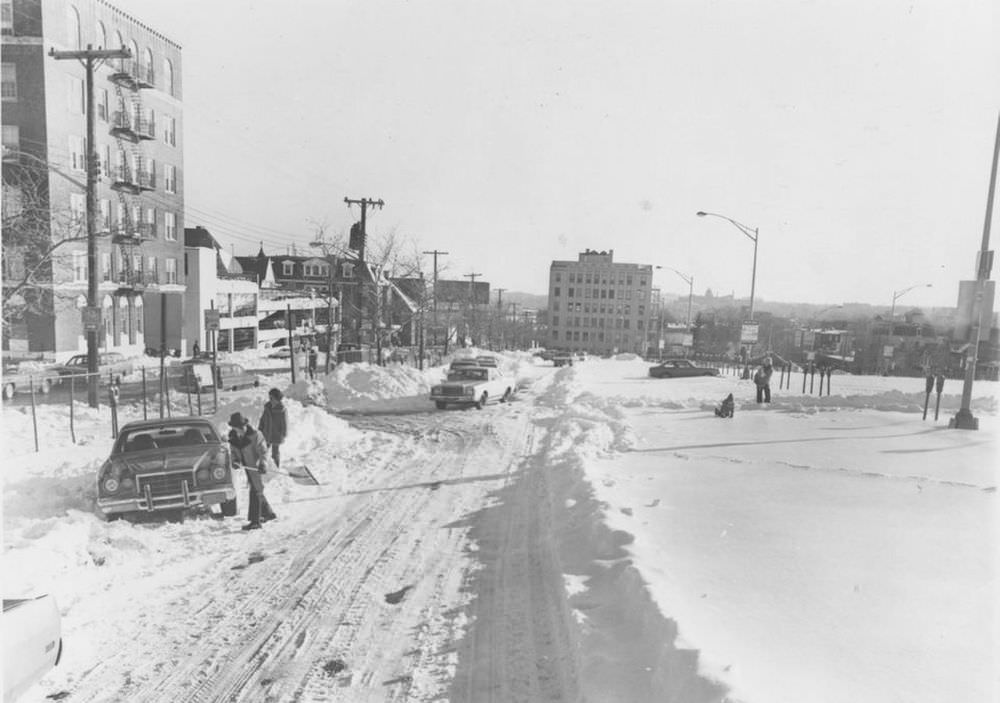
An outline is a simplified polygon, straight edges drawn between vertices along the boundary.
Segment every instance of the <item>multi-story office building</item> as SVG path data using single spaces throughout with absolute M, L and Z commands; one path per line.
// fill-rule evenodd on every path
M 2 0 L 3 215 L 4 317 L 4 348 L 13 352 L 39 352 L 58 359 L 87 349 L 81 310 L 87 305 L 89 275 L 86 222 L 87 136 L 86 68 L 80 60 L 57 60 L 49 51 L 127 47 L 132 58 L 100 61 L 94 73 L 97 169 L 97 247 L 98 307 L 102 308 L 98 345 L 133 355 L 149 347 L 181 348 L 184 283 L 184 231 L 181 48 L 160 33 L 103 0 Z M 16 296 L 7 295 L 21 284 Z
M 651 286 L 653 267 L 649 265 L 613 262 L 613 250 L 597 252 L 589 249 L 579 254 L 577 261 L 553 261 L 550 268 L 549 297 L 549 347 L 578 350 L 601 354 L 627 352 L 645 354 L 647 346 L 647 331 L 651 315 Z

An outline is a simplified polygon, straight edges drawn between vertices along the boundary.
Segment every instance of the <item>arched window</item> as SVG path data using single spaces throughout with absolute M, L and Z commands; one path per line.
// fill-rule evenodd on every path
M 153 54 L 150 48 L 145 48 L 143 63 L 140 69 L 144 78 L 151 84 L 154 82 L 154 71 Z
M 67 8 L 67 37 L 68 43 L 71 48 L 82 48 L 81 43 L 81 32 L 80 17 L 78 12 L 74 6 L 70 5 Z
M 124 47 L 124 41 L 119 31 L 115 31 L 113 35 L 113 45 L 108 47 L 110 49 L 119 49 Z M 127 59 L 117 59 L 117 65 L 120 70 L 124 71 L 128 64 Z
M 163 65 L 163 88 L 166 93 L 170 95 L 174 95 L 174 80 L 172 63 L 168 58 L 164 58 Z
M 107 37 L 105 28 L 102 22 L 98 21 L 96 25 L 96 48 L 103 49 L 109 48 L 107 45 Z
M 130 40 L 128 44 L 128 48 L 133 58 L 125 65 L 131 67 L 131 73 L 133 76 L 138 75 L 139 71 L 138 69 L 140 62 L 140 57 L 137 44 L 134 40 Z

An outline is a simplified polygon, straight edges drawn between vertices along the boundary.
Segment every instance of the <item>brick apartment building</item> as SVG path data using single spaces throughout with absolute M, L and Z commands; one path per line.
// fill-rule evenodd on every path
M 614 263 L 614 250 L 596 252 L 588 249 L 578 255 L 578 261 L 552 261 L 550 268 L 549 295 L 549 335 L 547 343 L 550 347 L 601 354 L 624 352 L 646 354 L 648 339 L 647 334 L 652 314 L 651 299 L 652 266 L 632 263 Z
M 30 352 L 59 360 L 87 349 L 81 311 L 87 302 L 86 180 L 87 169 L 85 68 L 80 61 L 53 59 L 49 51 L 127 47 L 133 58 L 101 62 L 94 75 L 97 165 L 98 297 L 103 329 L 98 334 L 99 347 L 131 355 L 164 343 L 173 350 L 182 347 L 184 229 L 181 48 L 163 35 L 103 0 L 2 0 L 3 216 L 3 274 L 6 293 L 34 269 L 33 283 L 12 298 L 5 297 L 3 349 L 12 353 Z M 50 257 L 43 252 L 57 244 Z

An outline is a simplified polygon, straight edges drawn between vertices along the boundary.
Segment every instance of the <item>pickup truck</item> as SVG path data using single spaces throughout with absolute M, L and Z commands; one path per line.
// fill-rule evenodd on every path
M 3 701 L 13 701 L 23 694 L 60 661 L 62 652 L 61 619 L 57 605 L 51 594 L 32 598 L 3 600 Z
M 514 385 L 511 378 L 507 377 L 497 368 L 468 366 L 456 368 L 449 371 L 446 382 L 431 387 L 431 399 L 438 409 L 445 409 L 448 405 L 473 406 L 480 409 L 493 399 L 506 403 L 514 393 Z

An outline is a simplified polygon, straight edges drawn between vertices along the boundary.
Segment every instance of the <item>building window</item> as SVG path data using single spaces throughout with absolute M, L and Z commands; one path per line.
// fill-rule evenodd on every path
M 0 73 L 2 73 L 2 80 L 0 80 L 0 98 L 5 101 L 16 101 L 18 96 L 17 83 L 17 75 L 16 64 L 12 63 L 3 63 L 0 66 Z
M 147 261 L 146 270 L 149 281 L 153 283 L 158 283 L 158 259 L 154 256 L 148 256 Z
M 101 199 L 99 202 L 99 210 L 100 212 L 98 225 L 101 231 L 110 231 L 111 227 L 111 218 L 110 199 Z
M 354 276 L 354 264 L 350 263 L 343 263 L 342 266 L 342 277 L 346 279 L 353 278 Z
M 0 4 L 0 34 L 7 36 L 13 35 L 13 4 L 12 0 L 3 0 Z
M 167 284 L 178 284 L 177 269 L 177 258 L 165 258 L 165 275 Z
M 172 63 L 168 58 L 165 58 L 163 62 L 163 90 L 169 95 L 174 95 L 174 77 Z
M 177 230 L 175 213 L 171 212 L 164 212 L 165 235 L 165 239 L 169 241 L 177 241 Z
M 85 222 L 86 214 L 86 198 L 84 194 L 76 193 L 70 193 L 70 222 L 71 228 L 83 227 Z M 71 232 L 70 236 L 76 236 L 77 232 Z
M 84 115 L 86 114 L 86 104 L 85 85 L 83 79 L 71 77 L 69 79 L 68 105 L 70 113 Z
M 87 272 L 87 256 L 86 252 L 73 252 L 73 281 L 77 283 L 84 283 L 88 281 Z
M 70 165 L 72 170 L 80 172 L 86 172 L 86 142 L 82 137 L 74 136 L 69 136 Z
M 144 59 L 140 69 L 141 76 L 150 84 L 155 84 L 155 71 L 152 51 L 147 47 L 143 55 Z
M 2 145 L 5 150 L 8 149 L 14 151 L 18 151 L 20 146 L 19 129 L 19 125 L 12 125 L 4 124 L 2 127 Z
M 102 88 L 98 91 L 96 102 L 96 110 L 98 118 L 105 122 L 109 120 L 109 95 L 107 89 Z
M 95 34 L 97 46 L 98 49 L 112 48 L 106 46 L 107 40 L 105 27 L 102 22 L 98 21 L 95 27 Z
M 568 297 L 574 297 L 574 289 L 573 287 L 569 287 L 567 293 Z
M 100 269 L 101 271 L 100 280 L 105 281 L 110 281 L 112 278 L 112 259 L 111 254 L 107 252 L 103 252 L 100 256 Z
M 174 194 L 177 192 L 176 175 L 176 167 L 172 165 L 164 165 L 164 187 L 166 192 Z
M 552 325 L 554 326 L 558 326 L 559 324 L 559 317 L 558 315 L 554 315 L 553 317 L 552 315 Z
M 554 292 L 553 293 L 554 297 L 559 297 L 561 293 L 560 286 L 559 288 L 558 286 L 554 288 Z
M 163 119 L 164 125 L 163 138 L 165 143 L 176 147 L 176 118 L 169 116 L 165 116 Z
M 561 282 L 561 274 L 559 273 L 555 273 L 554 276 L 554 281 L 557 282 Z
M 282 266 L 282 275 L 286 277 L 291 277 L 293 274 L 294 266 L 293 262 L 285 261 Z
M 81 41 L 81 30 L 79 13 L 73 5 L 67 7 L 66 15 L 67 17 L 67 36 L 68 46 L 72 49 L 78 49 L 82 48 Z

